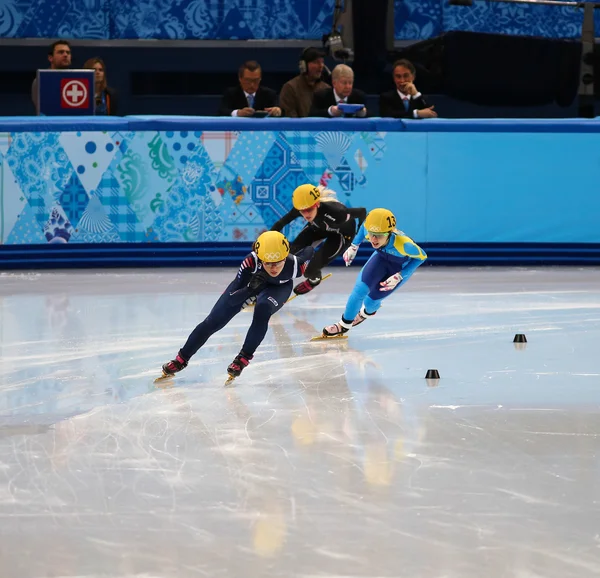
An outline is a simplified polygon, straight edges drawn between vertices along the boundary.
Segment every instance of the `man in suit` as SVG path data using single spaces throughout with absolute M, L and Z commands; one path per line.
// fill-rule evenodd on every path
M 323 90 L 315 92 L 309 116 L 314 117 L 322 117 L 329 118 L 346 116 L 338 106 L 339 103 L 356 104 L 362 104 L 363 108 L 350 116 L 363 117 L 367 117 L 367 110 L 365 106 L 366 98 L 365 94 L 361 91 L 353 88 L 354 76 L 353 70 L 348 66 L 344 64 L 339 64 L 333 69 L 332 76 L 332 82 L 333 88 Z
M 421 94 L 416 88 L 414 83 L 416 72 L 414 65 L 406 59 L 402 59 L 395 62 L 393 66 L 393 78 L 397 89 L 388 92 L 382 93 L 379 100 L 381 117 L 402 118 L 433 118 L 437 117 L 437 113 L 433 110 L 434 106 L 429 106 Z
M 252 117 L 256 111 L 267 111 L 272 116 L 281 116 L 282 111 L 277 105 L 277 94 L 272 89 L 260 86 L 262 71 L 258 61 L 246 61 L 238 70 L 239 86 L 227 89 L 224 93 L 218 113 L 219 116 Z

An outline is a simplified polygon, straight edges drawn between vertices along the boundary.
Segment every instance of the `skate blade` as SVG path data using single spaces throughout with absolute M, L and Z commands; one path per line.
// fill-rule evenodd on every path
M 224 384 L 225 387 L 230 385 L 235 381 L 236 377 L 229 375 L 227 379 Z
M 285 302 L 286 304 L 290 302 L 300 295 L 296 294 L 294 294 Z M 325 280 L 332 276 L 332 273 L 330 273 L 321 278 L 321 283 Z
M 327 336 L 323 334 L 321 334 L 310 339 L 311 342 L 319 341 L 332 340 L 341 340 L 348 339 L 348 336 L 344 334 L 332 336 Z
M 174 376 L 170 374 L 163 373 L 163 374 L 154 380 L 154 383 L 157 383 L 173 378 Z

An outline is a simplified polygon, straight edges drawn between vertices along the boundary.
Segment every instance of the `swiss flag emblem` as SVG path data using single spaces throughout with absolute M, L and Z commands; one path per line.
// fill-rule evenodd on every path
M 89 80 L 85 78 L 73 79 L 65 78 L 61 80 L 61 108 L 87 108 L 90 102 L 89 87 Z

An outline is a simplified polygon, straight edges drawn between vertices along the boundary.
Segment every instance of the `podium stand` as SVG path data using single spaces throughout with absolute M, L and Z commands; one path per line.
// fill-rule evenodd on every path
M 56 70 L 46 69 L 37 71 L 37 114 L 49 116 L 70 116 L 83 115 L 87 116 L 94 115 L 95 109 L 95 88 L 94 83 L 95 71 L 88 69 L 66 69 Z

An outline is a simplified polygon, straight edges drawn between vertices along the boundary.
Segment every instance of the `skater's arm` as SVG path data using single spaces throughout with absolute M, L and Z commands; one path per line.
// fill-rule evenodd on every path
M 232 304 L 242 304 L 250 298 L 255 297 L 266 287 L 268 274 L 262 269 L 258 269 L 257 265 L 258 261 L 255 255 L 251 254 L 242 262 L 236 278 L 229 288 L 229 296 Z
M 329 227 L 336 229 L 341 227 L 353 218 L 351 212 L 354 209 L 350 209 L 338 202 L 323 202 L 318 210 Z
M 411 239 L 402 233 L 396 233 L 393 245 L 394 252 L 398 254 L 398 257 L 403 259 L 399 273 L 401 277 L 401 285 L 404 284 L 413 273 L 427 258 L 426 253 Z
M 359 246 L 365 239 L 366 235 L 366 231 L 363 223 L 360 227 L 355 237 L 352 242 L 353 245 Z
M 314 255 L 314 249 L 311 245 L 299 251 L 295 256 L 297 260 L 298 266 L 296 272 L 295 277 L 302 277 L 305 271 Z
M 358 231 L 366 218 L 367 214 L 366 208 L 362 207 L 358 207 L 356 208 L 348 208 L 347 210 L 349 215 L 353 218 L 357 219 L 357 225 L 356 230 Z
M 273 225 L 270 230 L 273 231 L 280 231 L 287 225 L 300 216 L 300 212 L 294 208 L 285 215 L 275 223 Z
M 402 279 L 401 284 L 404 284 L 413 273 L 425 260 L 411 258 L 406 260 L 400 272 L 401 278 Z
M 256 255 L 253 253 L 249 253 L 242 262 L 239 269 L 237 274 L 235 288 L 236 290 L 247 286 L 250 279 L 257 269 L 257 265 L 258 261 Z

